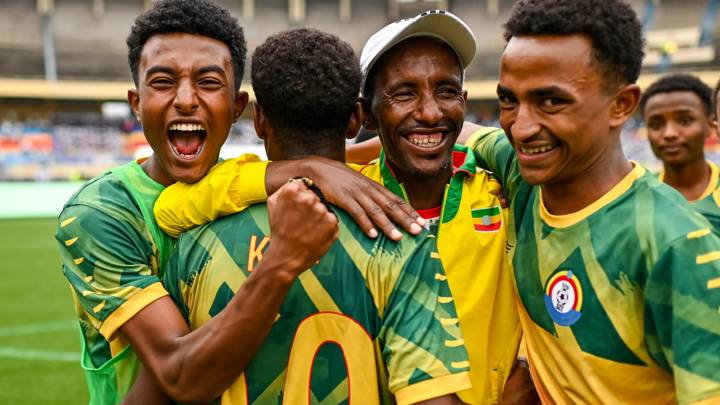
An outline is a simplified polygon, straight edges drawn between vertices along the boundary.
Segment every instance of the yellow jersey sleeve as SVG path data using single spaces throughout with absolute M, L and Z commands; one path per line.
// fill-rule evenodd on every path
M 177 183 L 165 189 L 157 200 L 154 207 L 154 213 L 157 222 L 161 229 L 171 236 L 176 237 L 181 233 L 193 227 L 207 223 L 221 217 L 241 211 L 250 205 L 268 200 L 265 185 L 265 174 L 268 162 L 261 161 L 258 156 L 251 154 L 246 154 L 236 158 L 230 159 L 215 165 L 205 177 L 195 184 Z

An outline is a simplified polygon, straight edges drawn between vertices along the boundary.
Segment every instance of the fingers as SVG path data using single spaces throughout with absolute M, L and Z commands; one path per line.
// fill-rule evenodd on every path
M 426 222 L 419 215 L 406 201 L 378 184 L 371 196 L 377 205 L 383 208 L 384 215 L 391 221 L 398 224 L 409 233 L 416 235 L 420 233 Z

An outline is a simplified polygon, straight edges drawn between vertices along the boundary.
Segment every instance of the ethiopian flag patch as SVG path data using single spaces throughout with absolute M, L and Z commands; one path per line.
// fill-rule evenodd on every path
M 501 227 L 502 223 L 501 214 L 501 210 L 499 206 L 493 206 L 493 207 L 474 209 L 471 210 L 475 230 L 479 232 L 497 232 Z

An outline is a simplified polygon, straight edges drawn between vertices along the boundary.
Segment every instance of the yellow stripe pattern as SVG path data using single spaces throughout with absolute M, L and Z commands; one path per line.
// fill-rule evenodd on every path
M 696 239 L 707 235 L 711 233 L 710 229 L 704 229 L 698 230 L 688 233 L 686 238 L 691 239 Z
M 462 339 L 457 339 L 455 340 L 446 340 L 444 344 L 445 344 L 446 347 L 458 347 L 464 344 L 464 340 Z
M 430 257 L 434 259 L 440 259 L 440 256 L 438 252 L 431 252 Z
M 445 318 L 441 319 L 441 324 L 444 326 L 450 326 L 458 324 L 459 320 L 456 318 Z
M 435 280 L 441 281 L 445 281 L 447 280 L 447 276 L 444 275 L 439 273 L 436 273 L 435 278 Z
M 63 221 L 62 222 L 60 226 L 61 226 L 62 229 L 77 219 L 77 217 L 75 216 L 70 218 L 69 218 Z
M 705 264 L 720 259 L 720 251 L 714 251 L 709 253 L 697 256 L 696 260 L 696 264 L 700 265 L 701 264 Z
M 720 277 L 714 279 L 712 279 L 708 281 L 707 286 L 708 289 L 713 289 L 720 288 Z
M 451 362 L 451 367 L 458 369 L 465 368 L 469 367 L 470 365 L 469 361 L 463 361 L 459 362 Z
M 69 247 L 70 246 L 74 244 L 79 238 L 80 237 L 75 237 L 71 239 L 65 241 L 65 245 Z
M 74 259 L 74 263 L 77 265 L 79 265 L 84 262 L 84 258 L 83 257 L 79 257 L 81 258 Z
M 97 313 L 105 306 L 106 302 L 107 301 L 103 301 L 99 303 L 99 304 L 94 307 L 93 308 L 93 312 Z
M 438 302 L 442 304 L 446 304 L 452 302 L 453 300 L 453 298 L 451 297 L 438 297 Z

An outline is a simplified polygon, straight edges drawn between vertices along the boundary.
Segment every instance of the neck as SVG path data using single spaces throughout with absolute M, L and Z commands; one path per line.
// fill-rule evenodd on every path
M 543 203 L 550 213 L 557 215 L 567 215 L 578 211 L 590 205 L 609 191 L 623 179 L 632 169 L 632 165 L 625 156 L 619 143 L 613 151 L 606 151 L 585 169 L 571 178 L 559 182 L 542 185 L 542 191 Z
M 148 158 L 140 163 L 140 165 L 146 174 L 152 179 L 158 183 L 166 187 L 176 182 L 162 167 L 157 161 L 155 153 Z
M 442 206 L 445 188 L 452 176 L 452 167 L 449 167 L 440 173 L 435 175 L 421 178 L 417 176 L 403 176 L 403 174 L 396 172 L 397 180 L 402 183 L 404 187 L 411 206 L 416 209 L 428 209 Z
M 690 201 L 696 200 L 702 196 L 703 192 L 707 189 L 711 176 L 711 171 L 709 166 L 704 159 L 685 164 L 673 166 L 668 165 L 664 165 L 664 176 L 663 181 L 680 192 Z
M 303 147 L 288 147 L 274 153 L 269 153 L 269 159 L 278 161 L 283 160 L 295 160 L 305 158 L 311 156 L 319 156 L 345 163 L 345 148 L 344 144 L 330 146 L 322 145 Z

